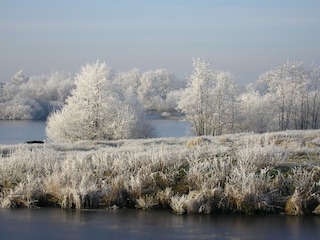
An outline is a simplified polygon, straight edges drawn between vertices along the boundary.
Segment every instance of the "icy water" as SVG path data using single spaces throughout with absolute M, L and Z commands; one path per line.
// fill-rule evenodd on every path
M 149 121 L 154 128 L 156 133 L 156 137 L 176 137 L 191 136 L 192 134 L 189 128 L 190 128 L 190 124 L 184 121 L 175 120 L 167 119 L 153 119 Z
M 295 239 L 307 240 L 319 239 L 320 235 L 320 218 L 313 216 L 305 216 L 301 217 L 278 215 L 256 215 L 252 216 L 236 215 L 175 215 L 165 211 L 118 210 L 88 210 L 78 211 L 54 209 L 0 209 L 0 239 L 44 239 L 48 240 L 55 239 L 97 239 L 128 239 L 132 240 L 139 239 L 230 239 L 235 240 L 248 239 L 286 239 L 290 240 Z
M 13 144 L 24 143 L 25 141 L 36 140 L 44 140 L 45 138 L 45 122 L 41 121 L 12 121 L 0 120 L 0 144 Z
M 45 122 L 39 121 L 10 121 L 0 120 L 0 144 L 13 144 L 24 143 L 25 141 L 40 140 L 42 141 L 46 138 L 45 133 Z M 181 121 L 177 120 L 165 119 L 150 119 L 150 124 L 154 127 L 155 131 L 156 137 L 177 137 L 188 136 L 192 134 L 188 130 L 190 125 L 186 122 Z

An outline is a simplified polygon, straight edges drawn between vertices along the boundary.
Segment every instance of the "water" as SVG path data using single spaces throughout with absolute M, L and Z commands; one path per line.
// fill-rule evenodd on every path
M 4 240 L 7 239 L 79 239 L 128 239 L 132 240 L 139 239 L 244 239 L 306 239 L 311 240 L 320 238 L 320 218 L 312 216 L 299 217 L 279 215 L 257 215 L 253 216 L 235 215 L 190 215 L 186 216 L 174 215 L 166 211 L 110 210 L 86 210 L 78 211 L 54 209 L 0 209 L 0 238 Z
M 156 133 L 157 138 L 158 137 L 176 137 L 191 136 L 192 134 L 189 129 L 190 128 L 190 124 L 188 122 L 176 120 L 168 119 L 153 119 L 149 121 L 154 128 Z
M 45 132 L 45 122 L 39 121 L 10 121 L 0 120 L 0 144 L 14 144 L 23 143 L 26 141 L 39 140 L 43 141 L 46 137 Z M 190 125 L 189 123 L 177 120 L 165 119 L 150 119 L 150 124 L 155 128 L 156 137 L 177 137 L 188 136 L 192 134 L 188 130 Z
M 26 121 L 28 120 L 20 121 L 12 121 L 0 120 L 0 144 L 13 144 L 24 143 L 25 141 L 36 140 L 43 140 L 46 138 L 45 133 L 45 122 L 41 121 Z

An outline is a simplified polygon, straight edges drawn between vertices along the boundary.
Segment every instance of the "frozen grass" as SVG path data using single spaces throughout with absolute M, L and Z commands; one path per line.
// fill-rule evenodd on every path
M 62 144 L 48 143 L 40 145 L 0 145 L 0 204 L 1 208 L 56 206 L 62 208 L 136 208 L 145 210 L 158 209 L 170 209 L 177 214 L 231 212 L 251 214 L 261 212 L 285 212 L 292 215 L 311 214 L 319 214 L 320 192 L 320 130 L 313 131 L 292 131 L 262 134 L 238 134 L 213 137 L 208 137 L 203 141 L 192 138 L 171 138 L 88 142 L 84 141 L 71 144 Z

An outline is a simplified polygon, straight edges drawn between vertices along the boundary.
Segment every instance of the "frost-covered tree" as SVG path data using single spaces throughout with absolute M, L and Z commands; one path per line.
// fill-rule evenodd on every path
M 125 96 L 130 96 L 136 98 L 137 98 L 138 94 L 137 91 L 140 84 L 140 81 L 142 73 L 141 73 L 139 69 L 135 68 L 127 72 L 120 72 L 116 77 L 114 81 L 114 82 L 118 89 L 121 89 Z
M 130 104 L 121 98 L 121 94 L 117 91 L 113 91 L 115 88 L 112 83 L 114 76 L 112 69 L 104 63 L 97 62 L 82 67 L 80 73 L 76 77 L 75 82 L 76 88 L 72 91 L 71 96 L 67 98 L 66 103 L 61 110 L 55 112 L 48 118 L 47 123 L 46 131 L 48 138 L 54 141 L 100 140 L 145 137 L 148 133 L 146 123 L 143 121 L 141 109 L 137 106 L 137 101 Z M 137 131 L 137 129 L 141 130 L 143 129 L 146 131 Z
M 267 72 L 261 75 L 259 81 L 266 84 L 268 88 L 268 92 L 273 96 L 276 112 L 278 123 L 278 130 L 297 129 L 303 129 L 307 128 L 307 109 L 308 103 L 306 102 L 308 98 L 307 95 L 306 88 L 308 80 L 307 72 L 303 66 L 303 62 L 291 62 L 288 60 L 284 65 L 280 66 L 273 70 Z
M 273 122 L 265 119 L 261 122 L 269 122 L 267 129 L 272 130 L 302 129 L 300 130 L 319 128 L 320 106 L 320 97 L 319 93 L 320 85 L 320 72 L 319 68 L 313 67 L 306 69 L 302 61 L 288 61 L 286 63 L 261 75 L 258 82 L 262 87 L 260 91 L 261 98 L 267 98 L 269 103 L 268 110 L 268 115 L 263 115 L 268 118 L 272 116 Z M 259 103 L 262 104 L 261 108 L 265 108 L 265 101 Z M 277 127 L 274 126 L 277 121 Z
M 0 100 L 0 119 L 25 119 L 42 120 L 46 118 L 50 112 L 54 109 L 60 108 L 73 87 L 73 79 L 70 75 L 54 72 L 50 75 L 46 75 L 34 76 L 25 78 L 21 70 L 14 75 L 11 82 L 2 85 Z
M 35 115 L 33 119 L 45 119 L 53 109 L 59 109 L 63 105 L 66 98 L 70 95 L 70 91 L 73 89 L 74 85 L 72 77 L 70 75 L 57 72 L 53 72 L 49 75 L 33 76 L 29 78 L 27 83 L 20 86 L 19 95 L 23 98 L 29 98 L 35 100 L 41 107 L 39 112 Z
M 274 115 L 274 110 L 272 109 L 275 104 L 274 104 L 272 95 L 268 93 L 264 94 L 260 93 L 252 87 L 248 86 L 245 92 L 239 96 L 238 111 L 239 115 L 238 120 L 238 130 L 247 132 L 253 131 L 259 133 L 265 132 L 267 131 L 271 131 L 275 129 L 272 121 L 274 118 L 273 113 Z
M 167 111 L 172 112 L 174 112 L 175 111 L 177 106 L 177 102 L 180 100 L 183 89 L 179 89 L 179 90 L 170 91 L 167 96 L 166 101 L 166 103 Z
M 148 110 L 164 111 L 168 108 L 166 104 L 167 97 L 170 92 L 176 90 L 180 88 L 179 82 L 172 73 L 164 69 L 159 69 L 155 70 L 151 70 L 143 73 L 140 79 L 140 84 L 137 90 L 139 99 L 143 104 L 145 109 Z
M 0 103 L 2 101 L 3 91 L 5 84 L 1 82 L 0 83 L 0 95 L 1 99 L 0 97 Z
M 211 105 L 212 111 L 211 121 L 212 129 L 215 130 L 211 133 L 214 135 L 219 135 L 226 132 L 234 132 L 234 124 L 236 112 L 235 105 L 238 93 L 237 94 L 237 89 L 235 84 L 233 75 L 229 72 L 221 71 L 214 71 L 214 81 L 215 79 L 213 90 L 211 94 L 212 98 L 210 105 Z
M 189 82 L 186 88 L 182 93 L 177 108 L 179 110 L 186 115 L 186 119 L 191 122 L 196 135 L 218 135 L 228 128 L 231 129 L 233 121 L 233 106 L 235 99 L 235 87 L 232 76 L 230 73 L 219 71 L 214 71 L 210 69 L 209 61 L 199 58 L 193 60 L 193 72 L 190 77 Z
M 2 102 L 8 102 L 12 100 L 19 95 L 20 95 L 19 90 L 20 92 L 20 87 L 27 83 L 28 82 L 28 78 L 25 77 L 23 73 L 23 69 L 22 69 L 15 73 L 11 79 L 11 82 L 6 83 L 2 85 L 1 103 Z M 1 116 L 1 112 L 0 114 Z
M 35 116 L 39 114 L 40 111 L 41 113 L 41 107 L 37 102 L 32 99 L 28 98 L 22 98 L 18 95 L 10 101 L 5 104 L 0 104 L 0 119 L 13 120 L 29 120 L 36 119 Z
M 126 97 L 130 96 L 134 98 L 138 98 L 140 102 L 143 106 L 146 111 L 154 111 L 154 110 L 158 112 L 174 110 L 176 106 L 176 101 L 174 104 L 175 105 L 172 109 L 173 100 L 172 95 L 170 97 L 170 93 L 178 90 L 186 86 L 185 84 L 174 76 L 175 75 L 165 69 L 150 70 L 145 72 L 142 72 L 135 68 L 127 72 L 120 72 L 115 76 L 114 83 L 117 87 L 118 91 L 122 92 Z
M 196 135 L 208 135 L 212 134 L 213 129 L 211 128 L 210 119 L 212 112 L 210 108 L 211 103 L 211 99 L 210 99 L 213 87 L 214 80 L 213 77 L 213 71 L 209 68 L 210 64 L 208 61 L 200 58 L 196 58 L 198 59 L 193 59 L 193 71 L 189 79 L 189 82 L 186 88 L 182 93 L 181 97 L 178 103 L 177 109 L 186 115 L 186 119 L 191 122 L 192 126 L 194 129 Z
M 309 82 L 308 87 L 309 95 L 308 93 L 309 101 L 308 99 L 309 107 L 309 117 L 308 117 L 310 125 L 310 128 L 315 129 L 316 129 L 320 128 L 320 68 L 314 67 L 312 67 L 309 73 Z
M 26 79 L 23 73 L 23 69 L 22 69 L 20 70 L 16 73 L 14 75 L 11 80 L 12 80 L 13 83 L 17 85 L 18 84 L 25 83 L 23 82 L 27 81 L 27 77 Z

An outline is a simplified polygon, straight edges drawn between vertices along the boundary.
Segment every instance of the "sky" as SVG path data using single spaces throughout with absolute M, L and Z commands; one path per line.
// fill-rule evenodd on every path
M 304 61 L 307 67 L 311 65 L 320 66 L 320 0 L 314 0 L 180 0 L 31 0 L 0 0 L 0 82 L 9 81 L 16 72 L 23 68 L 25 77 L 46 74 L 56 71 L 74 74 L 78 72 L 83 65 L 98 61 L 105 62 L 117 71 L 126 71 L 137 68 L 143 71 L 154 69 L 165 68 L 180 78 L 187 77 L 192 71 L 192 58 L 201 57 L 210 60 L 212 69 L 230 71 L 239 83 L 255 82 L 262 73 L 285 63 L 287 59 Z

